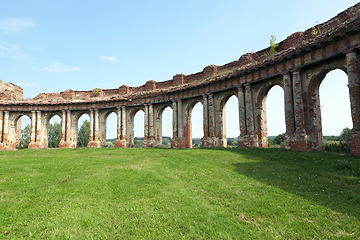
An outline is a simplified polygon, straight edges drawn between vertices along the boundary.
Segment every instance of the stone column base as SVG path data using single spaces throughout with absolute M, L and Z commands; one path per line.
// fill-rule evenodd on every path
M 258 136 L 256 135 L 243 135 L 238 137 L 238 147 L 258 147 Z
M 202 140 L 202 147 L 218 147 L 220 146 L 219 142 L 219 138 L 215 137 L 203 137 Z
M 6 142 L 4 143 L 0 143 L 0 150 L 15 150 L 16 148 L 16 144 L 11 142 Z
M 155 139 L 144 139 L 142 142 L 142 147 L 156 147 L 157 145 L 157 143 Z
M 126 148 L 126 140 L 122 139 L 124 140 L 117 139 L 115 142 L 115 147 L 124 148 Z
M 360 130 L 351 130 L 349 133 L 349 139 L 350 151 L 352 155 L 360 155 Z
M 92 147 L 97 148 L 101 147 L 101 141 L 89 141 L 89 142 L 87 146 L 88 147 Z
M 295 132 L 290 134 L 286 133 L 284 136 L 283 141 L 284 139 L 284 148 L 288 150 L 293 150 L 304 151 L 311 150 L 311 144 L 308 144 L 309 140 L 308 137 L 304 131 L 300 132 Z
M 61 141 L 59 144 L 59 148 L 75 148 L 74 144 L 72 143 L 74 142 L 69 142 L 63 141 L 65 142 Z
M 28 147 L 30 149 L 37 149 L 44 148 L 44 147 L 41 143 L 37 142 L 31 142 Z
M 177 148 L 179 149 L 186 148 L 186 138 L 184 137 L 178 137 L 176 138 L 172 138 L 171 141 L 171 148 Z

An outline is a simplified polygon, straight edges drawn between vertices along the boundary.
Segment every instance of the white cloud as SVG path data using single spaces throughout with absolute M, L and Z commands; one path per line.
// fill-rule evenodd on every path
M 103 61 L 111 61 L 109 62 L 114 61 L 117 59 L 111 56 L 100 56 L 99 59 Z
M 51 67 L 47 67 L 42 69 L 41 71 L 48 72 L 53 72 L 55 73 L 64 72 L 79 71 L 83 68 L 81 67 L 70 67 L 60 62 L 55 62 L 51 64 Z
M 35 87 L 37 86 L 32 82 L 31 83 L 19 82 L 18 86 L 19 85 L 20 86 Z
M 13 59 L 17 59 L 26 60 L 32 59 L 29 56 L 20 52 L 20 46 L 17 44 L 9 44 L 5 42 L 0 42 L 0 57 L 9 57 Z
M 11 18 L 3 20 L 0 20 L 0 30 L 1 30 L 6 33 L 12 33 L 19 32 L 26 28 L 32 27 L 33 25 L 33 24 L 32 20 L 26 17 L 25 17 L 21 19 Z

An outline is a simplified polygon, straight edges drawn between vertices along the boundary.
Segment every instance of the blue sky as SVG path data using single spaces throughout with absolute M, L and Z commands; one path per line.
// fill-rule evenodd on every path
M 24 88 L 24 98 L 31 98 L 42 92 L 60 92 L 68 89 L 81 90 L 117 88 L 122 85 L 139 86 L 149 80 L 162 81 L 170 79 L 177 73 L 190 74 L 200 71 L 206 66 L 212 64 L 220 65 L 236 60 L 244 53 L 255 51 L 268 47 L 270 35 L 274 35 L 279 42 L 296 31 L 302 31 L 331 18 L 341 11 L 357 3 L 351 0 L 287 1 L 240 1 L 224 0 L 220 2 L 208 0 L 162 1 L 34 1 L 1 0 L 0 5 L 0 79 L 6 82 L 12 82 Z M 283 95 L 273 89 L 268 99 L 269 135 L 275 135 L 284 132 L 285 126 L 278 121 L 282 113 L 280 101 L 274 98 Z M 324 135 L 340 134 L 342 128 L 351 125 L 350 114 L 344 124 L 322 112 L 323 121 L 329 120 L 329 127 L 323 122 Z M 234 111 L 227 111 L 232 113 L 228 117 L 228 132 L 231 137 L 235 136 L 237 117 Z M 340 105 L 340 112 L 349 105 L 348 96 L 337 95 L 337 101 L 330 104 Z M 201 130 L 201 121 L 194 112 L 194 126 L 199 123 L 194 129 Z M 135 127 L 136 135 L 142 135 L 142 129 Z M 164 135 L 171 135 L 170 130 L 165 126 Z M 194 131 L 194 137 L 201 137 L 201 131 Z M 328 80 L 323 82 L 338 81 L 339 76 L 334 76 L 335 80 Z M 347 113 L 339 112 L 335 115 L 346 116 Z M 325 110 L 327 100 L 322 101 L 322 105 Z M 276 120 L 272 123 L 272 113 Z M 111 129 L 116 124 L 111 122 Z M 236 105 L 228 108 L 236 109 Z M 345 103 L 339 103 L 345 98 Z M 332 91 L 339 90 L 333 87 Z M 280 109 L 280 113 L 275 112 Z

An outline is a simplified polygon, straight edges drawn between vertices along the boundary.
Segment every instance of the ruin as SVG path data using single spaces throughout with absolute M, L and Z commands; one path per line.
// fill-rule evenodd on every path
M 151 80 L 139 87 L 121 86 L 117 89 L 97 89 L 89 91 L 79 91 L 69 90 L 58 93 L 42 93 L 32 99 L 22 100 L 22 89 L 10 83 L 0 83 L 0 149 L 15 149 L 19 141 L 19 119 L 26 114 L 31 120 L 31 142 L 28 148 L 47 148 L 48 127 L 51 116 L 58 115 L 62 120 L 62 132 L 60 148 L 77 148 L 78 120 L 83 113 L 90 115 L 90 138 L 89 147 L 98 147 L 105 146 L 106 138 L 106 119 L 110 113 L 115 112 L 117 116 L 117 147 L 131 147 L 134 143 L 134 117 L 137 111 L 144 111 L 144 147 L 152 146 L 157 147 L 162 146 L 162 111 L 169 106 L 173 112 L 173 134 L 170 146 L 177 148 L 192 148 L 192 128 L 191 117 L 192 109 L 198 101 L 203 105 L 203 132 L 202 145 L 206 147 L 226 146 L 226 131 L 224 127 L 226 101 L 233 95 L 238 98 L 240 135 L 238 139 L 238 147 L 268 147 L 265 98 L 268 92 L 273 86 L 277 85 L 284 89 L 286 132 L 284 138 L 284 148 L 295 150 L 324 150 L 323 142 L 319 93 L 320 83 L 328 72 L 338 68 L 347 73 L 353 125 L 349 141 L 352 155 L 360 155 L 360 55 L 360 2 L 325 22 L 301 32 L 296 32 L 280 42 L 275 51 L 270 51 L 270 47 L 257 52 L 244 54 L 237 60 L 221 66 L 209 65 L 200 72 L 191 75 L 177 74 L 171 80 L 160 82 Z

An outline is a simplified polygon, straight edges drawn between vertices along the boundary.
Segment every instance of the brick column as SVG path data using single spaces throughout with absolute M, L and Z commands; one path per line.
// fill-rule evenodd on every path
M 177 122 L 178 116 L 177 107 L 177 103 L 174 99 L 172 102 L 173 115 L 172 120 L 173 137 L 173 139 L 176 139 L 178 135 L 178 127 Z
M 36 118 L 36 112 L 34 111 L 30 112 L 32 113 L 31 122 L 31 141 L 29 142 L 34 143 L 35 141 L 35 136 L 36 132 L 35 134 Z
M 61 138 L 61 142 L 64 142 L 65 141 L 66 133 L 66 114 L 65 110 L 62 110 L 62 127 Z
M 251 88 L 250 84 L 246 84 L 245 87 L 245 105 L 246 111 L 245 109 L 246 119 L 246 131 L 247 135 L 253 135 L 254 133 L 254 121 L 253 106 L 252 99 Z
M 347 66 L 348 81 L 351 109 L 352 120 L 353 124 L 353 128 L 350 132 L 349 137 L 350 150 L 353 155 L 360 155 L 360 81 L 359 74 L 358 61 L 357 54 L 355 49 L 346 52 Z
M 245 136 L 246 134 L 246 122 L 245 105 L 245 99 L 244 90 L 243 86 L 241 86 L 237 88 L 238 90 L 238 100 L 239 122 L 240 132 L 240 136 Z
M 94 141 L 99 141 L 99 129 L 100 125 L 99 116 L 99 109 L 95 109 L 95 113 L 94 126 L 95 128 Z
M 209 120 L 208 101 L 208 97 L 207 95 L 203 95 L 203 133 L 205 138 L 208 137 L 209 137 Z
M 90 137 L 89 141 L 94 141 L 94 110 L 92 109 L 90 109 L 90 129 L 89 133 Z
M 9 111 L 4 111 L 4 122 L 3 137 L 3 142 L 7 142 L 9 139 L 8 140 L 9 128 Z
M 70 114 L 71 114 L 70 110 L 67 110 L 66 113 L 67 113 L 66 120 L 66 142 L 70 143 L 68 142 L 70 142 L 71 128 L 71 123 L 70 116 L 71 118 Z
M 177 99 L 178 112 L 177 110 L 178 116 L 178 137 L 183 137 L 183 116 L 182 101 L 180 98 L 178 101 Z
M 124 140 L 126 139 L 126 108 L 125 106 L 121 107 L 122 113 L 121 119 L 122 117 L 121 126 L 121 139 Z
M 0 111 L 0 143 L 4 142 L 3 141 L 3 111 Z
M 303 97 L 301 83 L 301 79 L 299 70 L 294 70 L 293 73 L 293 90 L 294 106 L 295 126 L 295 131 L 298 132 L 303 132 L 305 131 L 304 112 L 303 101 Z
M 155 140 L 154 127 L 154 119 L 153 108 L 153 104 L 149 104 L 148 106 L 149 110 L 148 115 L 149 113 L 149 139 L 153 140 L 154 138 Z
M 116 116 L 117 114 L 117 140 L 120 140 L 121 138 L 121 108 L 119 107 L 117 107 Z
M 41 141 L 41 111 L 37 111 L 36 113 L 37 113 L 36 130 L 36 143 L 37 141 L 40 145 Z
M 150 139 L 149 138 L 149 108 L 148 104 L 143 105 L 145 106 L 144 122 L 144 140 Z
M 292 91 L 292 87 L 290 75 L 287 71 L 287 73 L 283 74 L 284 95 L 285 107 L 284 105 L 285 110 L 285 114 L 286 132 L 288 134 L 292 133 L 295 131 L 294 122 L 294 113 L 293 104 Z
M 215 113 L 213 95 L 211 92 L 208 96 L 208 105 L 209 125 L 209 137 L 215 137 Z

